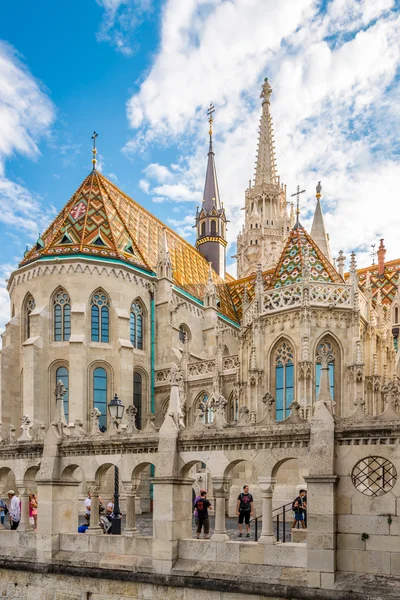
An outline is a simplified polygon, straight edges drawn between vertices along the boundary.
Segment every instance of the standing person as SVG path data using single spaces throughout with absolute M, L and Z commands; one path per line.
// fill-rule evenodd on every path
M 9 512 L 10 518 L 11 530 L 15 530 L 18 528 L 21 516 L 21 505 L 20 500 L 15 494 L 15 490 L 9 490 L 7 494 L 10 501 Z
M 5 502 L 1 499 L 0 500 L 0 521 L 2 526 L 4 526 L 5 518 L 5 516 L 8 512 L 8 508 Z
M 91 492 L 89 489 L 87 497 L 84 502 L 85 508 L 85 518 L 88 523 L 90 521 L 91 501 Z
M 195 508 L 197 511 L 197 519 L 196 538 L 199 539 L 201 533 L 202 527 L 204 530 L 204 539 L 208 539 L 209 535 L 209 520 L 208 509 L 211 508 L 211 504 L 206 497 L 207 495 L 206 491 L 202 490 L 200 494 L 200 498 L 195 502 Z
M 247 484 L 243 486 L 243 492 L 238 496 L 237 503 L 238 526 L 239 532 L 238 537 L 242 537 L 242 529 L 243 521 L 245 521 L 246 529 L 246 537 L 250 537 L 250 517 L 253 516 L 253 502 L 254 504 L 253 496 L 249 492 L 249 487 Z
M 193 501 L 194 513 L 195 522 L 196 528 L 197 530 L 198 520 L 198 511 L 196 507 L 196 502 L 201 499 L 201 493 L 206 490 L 200 489 L 200 491 L 198 495 L 194 497 Z M 193 489 L 193 494 L 195 494 L 194 490 Z
M 36 495 L 32 493 L 32 494 L 29 495 L 29 516 L 30 520 L 33 519 L 33 524 L 35 532 L 37 528 L 37 515 L 38 503 Z
M 302 528 L 306 528 L 306 512 L 307 508 L 306 495 L 306 490 L 302 489 L 299 492 L 299 496 L 293 501 L 292 505 L 292 509 L 294 512 L 294 520 L 292 525 L 292 529 L 295 528 L 297 523 L 301 523 Z

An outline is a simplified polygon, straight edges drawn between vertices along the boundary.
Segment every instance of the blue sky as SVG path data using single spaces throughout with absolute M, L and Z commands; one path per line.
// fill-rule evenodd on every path
M 244 192 L 254 167 L 260 110 L 259 91 L 263 79 L 267 74 L 274 90 L 272 101 L 278 171 L 290 194 L 299 182 L 307 191 L 302 205 L 302 221 L 308 226 L 315 203 L 314 191 L 317 181 L 322 180 L 324 212 L 334 254 L 357 249 L 359 266 L 370 263 L 370 245 L 385 237 L 388 259 L 400 257 L 398 196 L 400 188 L 400 100 L 399 77 L 400 51 L 400 13 L 396 0 L 155 0 L 73 0 L 62 2 L 22 0 L 3 4 L 0 27 L 0 277 L 5 278 L 21 258 L 26 245 L 31 245 L 53 216 L 59 211 L 91 169 L 91 136 L 94 129 L 98 132 L 99 168 L 122 189 L 193 242 L 193 216 L 202 196 L 206 162 L 208 125 L 204 114 L 211 100 L 215 105 L 215 149 L 221 196 L 230 219 L 228 256 L 234 255 L 234 241 L 242 223 Z M 6 322 L 9 310 L 4 281 L 0 285 L 0 326 Z M 231 258 L 229 270 L 235 273 Z

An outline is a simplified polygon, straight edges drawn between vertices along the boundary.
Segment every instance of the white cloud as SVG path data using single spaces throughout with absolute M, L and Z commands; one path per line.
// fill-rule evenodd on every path
M 4 330 L 5 324 L 10 320 L 10 308 L 9 297 L 8 292 L 6 288 L 7 284 L 6 279 L 10 276 L 11 272 L 15 269 L 15 265 L 7 264 L 0 264 L 0 331 Z
M 144 171 L 145 175 L 150 179 L 155 180 L 160 183 L 168 182 L 172 180 L 174 176 L 167 167 L 164 166 L 157 163 L 153 163 L 148 165 Z
M 168 218 L 167 220 L 168 224 L 172 225 L 179 235 L 185 238 L 187 238 L 191 236 L 193 232 L 194 220 L 194 216 L 190 214 L 181 219 L 174 219 Z
M 127 56 L 133 55 L 135 48 L 133 37 L 134 32 L 143 21 L 146 15 L 152 9 L 152 0 L 95 0 L 104 10 L 103 18 L 97 36 L 99 42 L 107 42 L 114 46 L 117 51 Z
M 201 196 L 206 164 L 207 128 L 204 113 L 211 99 L 216 106 L 214 133 L 217 168 L 221 195 L 229 217 L 228 242 L 234 243 L 243 219 L 244 192 L 255 161 L 258 123 L 261 109 L 258 99 L 262 78 L 268 74 L 273 88 L 272 107 L 275 129 L 278 171 L 290 194 L 300 182 L 308 191 L 302 207 L 303 222 L 310 224 L 310 213 L 315 205 L 314 188 L 317 181 L 322 179 L 324 208 L 334 254 L 342 247 L 347 254 L 354 248 L 360 249 L 359 264 L 369 263 L 368 246 L 380 236 L 385 236 L 388 260 L 399 255 L 399 236 L 394 218 L 400 181 L 399 143 L 400 129 L 400 87 L 396 77 L 400 62 L 400 15 L 392 10 L 394 0 L 330 0 L 324 13 L 319 3 L 309 0 L 264 0 L 168 0 L 163 13 L 160 47 L 149 73 L 127 105 L 128 120 L 136 135 L 125 149 L 129 155 L 147 146 L 150 151 L 154 144 L 178 144 L 181 155 L 176 168 L 171 165 L 164 167 L 173 177 L 148 191 L 175 201 L 198 202 Z

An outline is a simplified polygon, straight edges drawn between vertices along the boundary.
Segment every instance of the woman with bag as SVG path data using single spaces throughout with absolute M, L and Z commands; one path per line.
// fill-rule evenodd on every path
M 5 516 L 8 512 L 8 508 L 5 502 L 1 499 L 0 500 L 0 521 L 2 526 L 4 526 Z
M 30 525 L 34 526 L 33 527 L 36 532 L 37 524 L 37 515 L 38 503 L 37 498 L 35 494 L 31 493 L 29 496 L 29 519 Z

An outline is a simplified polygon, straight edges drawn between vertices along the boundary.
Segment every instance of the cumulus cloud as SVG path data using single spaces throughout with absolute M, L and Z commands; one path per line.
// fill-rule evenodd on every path
M 149 193 L 174 200 L 197 203 L 202 194 L 206 161 L 207 127 L 204 114 L 211 99 L 215 105 L 214 144 L 221 195 L 230 219 L 228 240 L 233 246 L 243 221 L 244 190 L 254 169 L 258 124 L 261 108 L 258 98 L 263 77 L 267 74 L 274 90 L 272 100 L 278 170 L 282 181 L 288 184 L 288 197 L 299 182 L 307 191 L 302 208 L 302 220 L 308 226 L 315 205 L 314 188 L 319 179 L 323 185 L 323 204 L 334 255 L 342 248 L 348 253 L 353 249 L 359 250 L 359 264 L 370 263 L 369 249 L 379 236 L 385 236 L 389 259 L 398 256 L 399 235 L 393 218 L 400 181 L 399 143 L 400 127 L 400 87 L 397 74 L 400 62 L 400 17 L 393 0 L 332 0 L 323 4 L 309 0 L 264 0 L 168 0 L 163 11 L 160 47 L 147 76 L 127 104 L 128 121 L 134 132 L 125 149 L 130 155 L 147 146 L 149 152 L 158 143 L 174 145 L 180 155 L 173 165 L 157 165 L 157 172 L 168 174 L 168 180 L 157 179 L 157 186 L 146 172 Z

